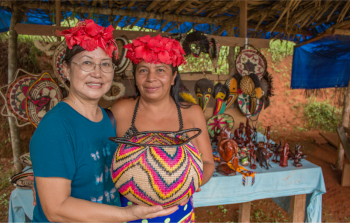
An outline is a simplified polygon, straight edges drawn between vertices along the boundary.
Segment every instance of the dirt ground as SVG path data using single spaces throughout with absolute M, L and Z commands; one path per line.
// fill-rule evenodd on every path
M 271 136 L 273 141 L 280 142 L 280 141 L 290 143 L 290 148 L 294 148 L 296 143 L 304 146 L 303 151 L 308 155 L 307 160 L 321 167 L 323 172 L 327 192 L 323 195 L 322 216 L 322 222 L 350 222 L 350 187 L 340 187 L 341 172 L 332 170 L 331 165 L 335 163 L 336 159 L 336 149 L 329 144 L 324 142 L 320 136 L 318 130 L 311 130 L 307 129 L 307 120 L 304 119 L 301 105 L 307 103 L 309 99 L 304 94 L 302 90 L 291 90 L 290 87 L 292 57 L 288 57 L 278 64 L 273 64 L 270 57 L 267 56 L 269 66 L 268 71 L 274 76 L 274 87 L 275 95 L 271 101 L 271 106 L 260 113 L 258 128 L 261 132 L 268 126 L 272 126 Z M 13 166 L 11 150 L 11 146 L 8 140 L 9 134 L 7 121 L 4 117 L 0 116 L 0 170 L 2 173 L 0 180 L 0 222 L 6 222 L 8 217 L 8 203 L 10 194 L 14 187 L 9 183 L 8 179 L 13 173 Z M 271 199 L 252 201 L 251 218 L 251 222 L 288 222 L 288 214 L 274 203 Z M 238 204 L 225 205 L 196 208 L 196 222 L 238 222 Z M 23 153 L 28 151 L 29 140 L 34 131 L 34 127 L 29 126 L 20 129 Z M 0 75 L 0 86 L 3 84 L 2 75 Z M 327 97 L 317 99 L 322 101 L 327 100 Z M 0 101 L 0 106 L 2 106 L 3 101 Z M 315 140 L 322 143 L 315 143 Z

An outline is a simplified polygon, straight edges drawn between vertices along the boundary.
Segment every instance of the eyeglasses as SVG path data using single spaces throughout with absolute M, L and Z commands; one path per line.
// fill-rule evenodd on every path
M 99 65 L 100 70 L 106 73 L 110 73 L 114 71 L 115 67 L 115 65 L 110 61 L 106 61 L 99 64 L 97 64 L 91 61 L 84 61 L 81 63 L 71 62 L 78 65 L 81 69 L 82 70 L 88 72 L 93 71 L 95 69 L 96 65 Z

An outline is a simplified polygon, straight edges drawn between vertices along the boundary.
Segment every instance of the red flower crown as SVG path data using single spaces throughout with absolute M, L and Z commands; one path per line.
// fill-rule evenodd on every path
M 154 63 L 156 64 L 160 63 L 164 63 L 169 65 L 173 64 L 173 67 L 179 66 L 182 64 L 186 64 L 184 57 L 185 53 L 179 42 L 170 38 L 162 37 L 159 35 L 154 37 L 150 37 L 150 34 L 133 40 L 133 42 L 128 44 L 123 47 L 128 50 L 126 56 L 128 58 L 135 64 L 139 63 L 143 60 L 148 63 Z
M 75 45 L 79 45 L 88 51 L 93 51 L 99 47 L 102 49 L 111 57 L 113 56 L 113 52 L 116 51 L 115 58 L 119 57 L 118 56 L 118 49 L 115 42 L 113 38 L 113 28 L 111 25 L 105 28 L 96 24 L 93 20 L 89 19 L 90 20 L 81 21 L 73 28 L 61 31 L 57 31 L 57 35 L 65 37 L 68 48 L 71 49 Z

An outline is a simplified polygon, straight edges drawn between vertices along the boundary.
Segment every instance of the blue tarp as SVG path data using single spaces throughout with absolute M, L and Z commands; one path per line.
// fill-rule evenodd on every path
M 348 86 L 350 75 L 350 37 L 346 36 L 331 35 L 322 38 L 316 41 L 294 49 L 292 72 L 291 89 L 314 89 L 336 87 L 344 87 Z

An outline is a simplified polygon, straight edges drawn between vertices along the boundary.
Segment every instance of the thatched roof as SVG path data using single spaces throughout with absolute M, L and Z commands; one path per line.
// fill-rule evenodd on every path
M 79 16 L 79 18 L 88 18 L 93 17 L 104 25 L 112 24 L 114 26 L 122 24 L 122 26 L 128 25 L 145 27 L 168 32 L 174 30 L 180 32 L 183 30 L 187 31 L 189 24 L 193 25 L 198 29 L 214 35 L 226 35 L 226 33 L 233 29 L 237 37 L 239 33 L 239 1 L 199 0 L 141 1 L 113 0 L 94 0 L 90 1 L 78 0 L 63 0 L 61 3 L 62 18 L 66 18 L 73 14 Z M 350 1 L 328 0 L 282 0 L 278 1 L 264 0 L 250 0 L 248 3 L 248 36 L 259 38 L 277 38 L 290 39 L 296 41 L 304 40 L 316 36 L 328 29 L 337 28 L 349 29 L 350 25 L 349 13 Z M 27 0 L 20 3 L 21 7 L 26 11 L 26 16 L 35 16 L 43 20 L 52 20 L 55 9 L 55 0 Z M 0 6 L 10 11 L 11 5 L 16 1 L 1 0 Z M 186 25 L 186 29 L 182 28 Z

